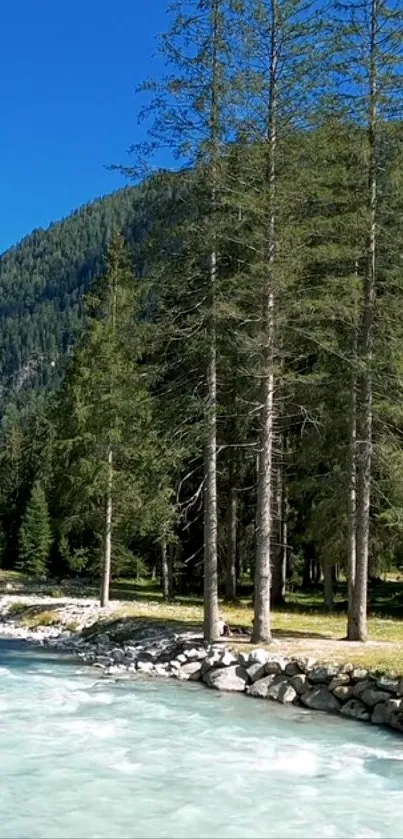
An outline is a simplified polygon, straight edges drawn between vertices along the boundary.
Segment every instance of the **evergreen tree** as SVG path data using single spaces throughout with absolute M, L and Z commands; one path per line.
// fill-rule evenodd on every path
M 36 483 L 33 487 L 30 499 L 23 517 L 19 534 L 19 554 L 18 569 L 31 576 L 39 576 L 47 573 L 48 567 L 52 535 L 47 503 L 45 493 L 40 484 Z
M 76 350 L 57 408 L 59 423 L 59 460 L 56 470 L 56 479 L 63 471 L 67 476 L 67 488 L 60 496 L 58 516 L 64 533 L 78 534 L 80 527 L 84 541 L 91 533 L 95 552 L 102 546 L 102 571 L 101 604 L 107 606 L 114 549 L 128 548 L 134 535 L 154 533 L 156 538 L 173 518 L 168 468 L 170 462 L 175 463 L 173 448 L 160 436 L 150 391 L 152 372 L 146 361 L 151 326 L 142 311 L 144 290 L 141 283 L 134 280 L 128 255 L 122 237 L 114 236 L 109 247 L 107 272 L 88 302 L 89 315 L 87 330 Z

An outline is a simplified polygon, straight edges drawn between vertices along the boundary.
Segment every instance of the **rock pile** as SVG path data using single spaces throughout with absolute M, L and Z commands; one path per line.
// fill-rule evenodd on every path
M 95 620 L 91 607 L 80 624 L 91 627 L 88 632 L 68 631 L 64 625 L 27 629 L 10 618 L 0 625 L 0 633 L 54 648 L 101 670 L 106 678 L 131 678 L 136 675 L 174 678 L 183 681 L 199 681 L 208 687 L 222 691 L 236 691 L 255 698 L 302 706 L 312 710 L 329 712 L 360 721 L 389 726 L 396 731 L 403 732 L 403 680 L 373 672 L 351 665 L 319 664 L 312 658 L 287 658 L 263 649 L 241 652 L 235 652 L 219 644 L 206 647 L 196 633 L 186 632 L 174 633 L 159 623 L 139 620 L 115 622 L 111 631 L 107 632 L 99 624 L 92 626 L 90 616 Z M 79 607 L 73 604 L 69 612 L 70 616 L 79 611 Z

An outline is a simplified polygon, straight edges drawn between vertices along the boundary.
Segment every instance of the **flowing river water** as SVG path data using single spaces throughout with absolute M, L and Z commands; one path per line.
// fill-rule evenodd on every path
M 241 837 L 403 837 L 403 739 L 388 732 L 322 715 L 204 689 L 197 685 L 148 680 L 114 683 L 97 677 L 95 673 L 36 649 L 32 651 L 15 642 L 0 641 L 0 839 L 53 839 L 157 837 L 216 838 Z

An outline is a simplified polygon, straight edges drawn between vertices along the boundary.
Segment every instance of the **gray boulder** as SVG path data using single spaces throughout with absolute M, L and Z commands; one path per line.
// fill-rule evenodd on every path
M 302 672 L 301 669 L 300 665 L 297 660 L 293 660 L 289 662 L 288 662 L 285 667 L 285 671 L 286 675 L 291 677 L 297 675 L 298 675 Z
M 139 660 L 137 663 L 137 671 L 140 672 L 146 673 L 150 673 L 154 670 L 154 665 L 152 661 Z
M 267 691 L 267 699 L 278 701 L 282 701 L 282 696 L 284 696 L 287 688 L 290 687 L 289 683 L 287 678 L 283 676 L 276 676 L 273 680 Z M 291 686 L 291 691 L 296 693 L 292 687 Z
M 383 675 L 376 680 L 376 684 L 379 690 L 385 691 L 392 694 L 398 694 L 400 686 L 400 680 L 386 675 Z
M 315 666 L 317 660 L 312 657 L 308 656 L 306 657 L 298 658 L 296 660 L 300 667 L 302 672 L 308 675 Z
M 285 664 L 284 659 L 271 659 L 266 662 L 265 667 L 265 673 L 268 675 L 275 675 L 284 672 Z
M 334 676 L 338 673 L 338 667 L 333 665 L 328 665 L 324 666 L 318 666 L 312 669 L 308 675 L 309 677 L 309 681 L 315 684 L 319 683 L 324 684 L 329 684 Z
M 247 672 L 251 682 L 255 682 L 262 678 L 265 674 L 265 666 L 260 664 L 256 662 L 257 663 L 250 664 L 247 668 Z
M 385 702 L 390 699 L 390 694 L 384 691 L 373 688 L 369 688 L 361 694 L 361 701 L 366 705 L 372 707 L 380 703 Z
M 215 668 L 209 671 L 204 675 L 203 680 L 207 686 L 218 690 L 244 692 L 248 679 L 248 673 L 239 665 L 234 665 L 223 668 Z
M 202 665 L 200 661 L 193 661 L 185 664 L 181 667 L 181 673 L 186 679 L 186 677 L 190 680 L 195 681 L 200 680 L 201 676 Z
M 341 713 L 342 715 L 359 721 L 368 722 L 371 720 L 371 713 L 362 702 L 358 699 L 352 698 L 343 705 L 341 709 Z
M 339 673 L 332 679 L 329 685 L 329 690 L 332 691 L 336 688 L 340 686 L 344 686 L 349 684 L 350 680 L 349 674 L 345 673 Z
M 225 667 L 231 666 L 237 664 L 238 662 L 237 657 L 227 650 L 225 650 L 221 655 L 218 662 L 220 666 Z
M 258 663 L 262 665 L 266 663 L 270 656 L 269 652 L 264 649 L 258 648 L 248 653 L 248 663 Z
M 373 711 L 371 718 L 372 723 L 380 725 L 384 725 L 388 724 L 390 715 L 387 708 L 386 704 L 382 702 L 376 705 Z
M 361 698 L 365 691 L 369 690 L 373 688 L 375 684 L 372 680 L 368 679 L 364 679 L 366 680 L 359 681 L 354 685 L 353 692 L 353 696 L 357 698 Z
M 294 688 L 299 696 L 307 691 L 307 687 L 306 683 L 307 677 L 305 673 L 299 673 L 289 679 L 290 685 Z
M 368 670 L 363 668 L 353 668 L 351 672 L 351 677 L 354 682 L 357 682 L 362 681 L 367 679 L 368 675 Z
M 297 694 L 294 688 L 289 684 L 282 684 L 280 688 L 278 695 L 278 700 L 284 704 L 291 704 L 297 700 Z
M 340 685 L 333 689 L 333 693 L 339 700 L 344 701 L 351 698 L 353 694 L 353 686 L 349 685 Z
M 274 675 L 269 675 L 258 680 L 251 685 L 246 688 L 247 693 L 251 696 L 258 698 L 266 699 L 268 690 L 274 679 Z
M 331 712 L 338 712 L 340 709 L 340 704 L 336 697 L 326 688 L 326 687 L 317 687 L 301 695 L 301 702 L 310 709 Z

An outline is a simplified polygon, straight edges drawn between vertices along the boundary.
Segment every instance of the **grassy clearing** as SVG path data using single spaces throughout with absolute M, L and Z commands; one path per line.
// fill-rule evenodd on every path
M 346 643 L 346 615 L 343 609 L 345 602 L 345 587 L 340 586 L 336 598 L 336 612 L 324 611 L 322 591 L 289 593 L 287 607 L 273 611 L 272 624 L 275 651 L 289 655 L 310 655 L 321 661 L 351 662 L 373 669 L 403 673 L 403 580 L 389 579 L 370 592 L 369 643 L 365 645 Z M 107 620 L 137 620 L 159 622 L 176 630 L 182 627 L 198 630 L 202 628 L 203 610 L 201 598 L 194 595 L 183 597 L 172 603 L 165 603 L 157 585 L 147 580 L 114 580 L 111 593 L 112 598 L 117 601 L 116 608 Z M 229 625 L 251 628 L 253 615 L 249 589 L 245 588 L 239 602 L 232 604 L 221 603 L 221 615 Z M 33 612 L 17 601 L 11 605 L 10 616 L 20 614 L 24 624 L 30 628 L 60 624 L 58 611 L 45 610 Z M 25 579 L 17 573 L 0 571 L 0 586 L 8 581 L 23 585 Z M 96 585 L 88 587 L 80 584 L 74 596 L 97 596 L 98 590 Z M 69 592 L 67 588 L 57 588 L 49 586 L 49 595 L 61 597 Z M 240 641 L 234 636 L 229 643 L 243 649 L 252 649 L 247 640 Z M 75 632 L 78 625 L 73 621 L 66 627 Z M 121 633 L 123 642 L 125 630 L 122 626 Z

